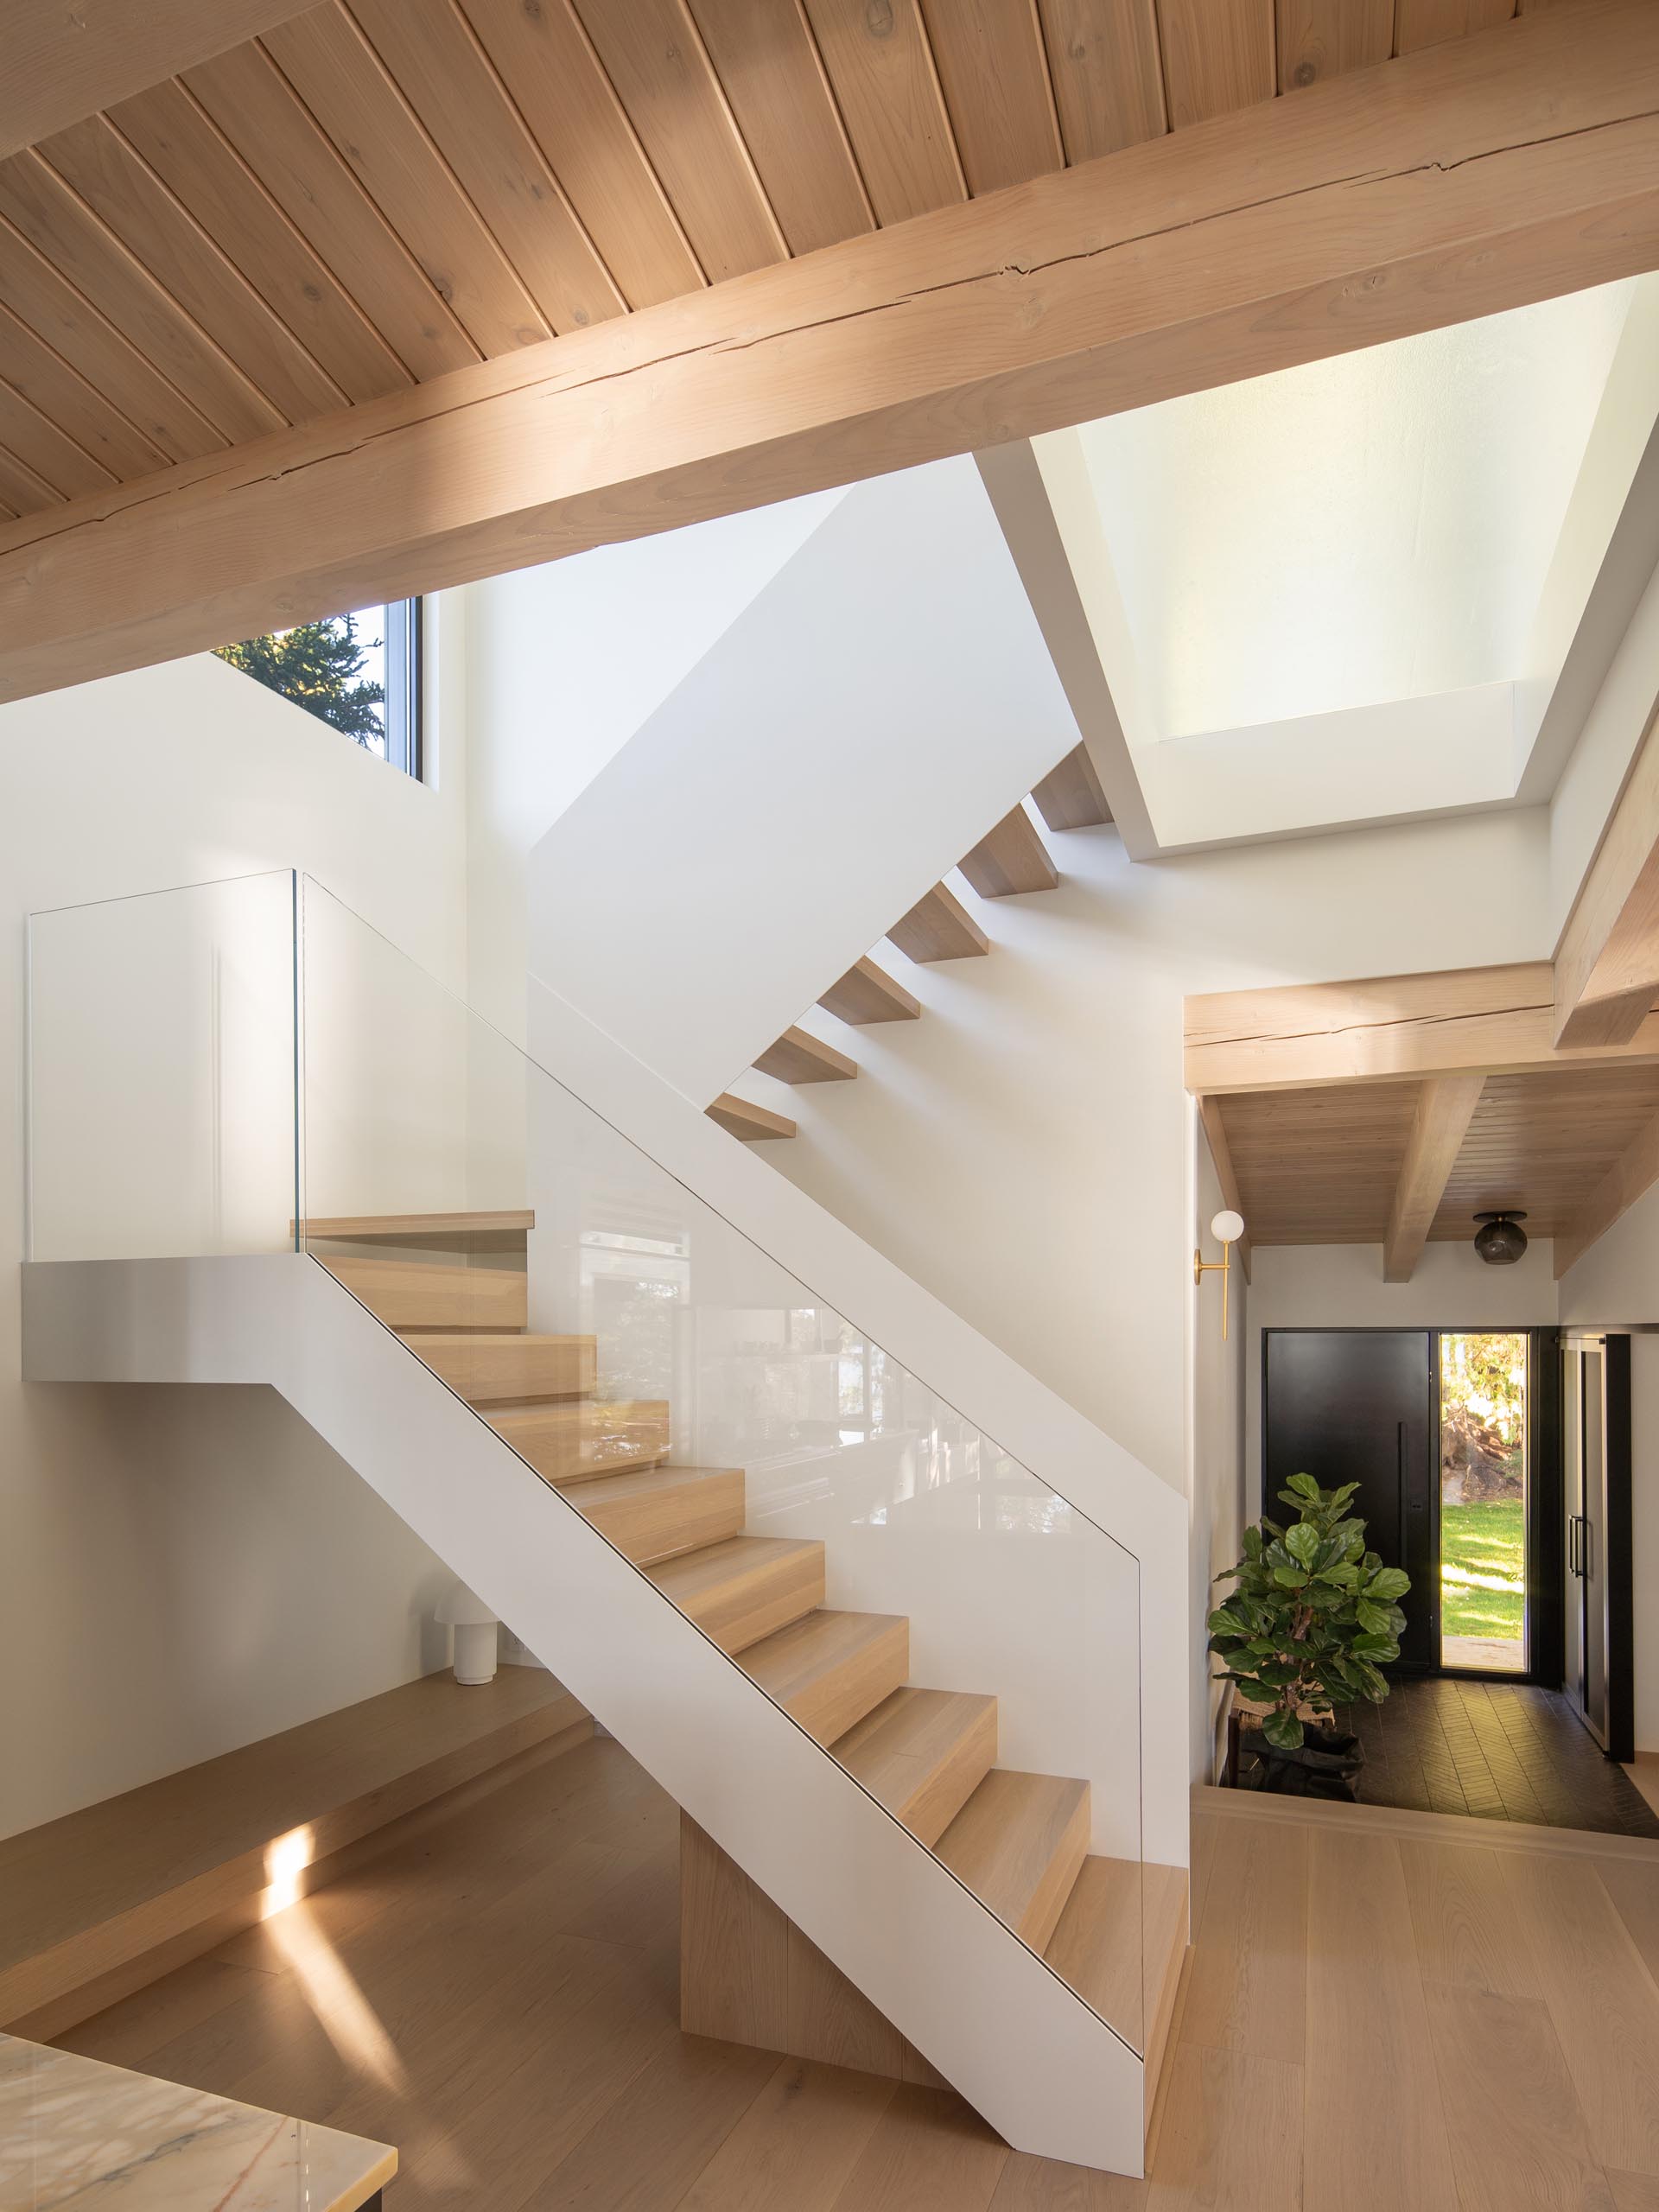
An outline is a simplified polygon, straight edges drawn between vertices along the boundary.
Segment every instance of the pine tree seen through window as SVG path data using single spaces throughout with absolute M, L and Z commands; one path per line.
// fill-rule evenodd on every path
M 421 772 L 421 601 L 413 600 L 365 607 L 219 648 L 219 658 L 350 737 L 365 748 L 419 778 Z

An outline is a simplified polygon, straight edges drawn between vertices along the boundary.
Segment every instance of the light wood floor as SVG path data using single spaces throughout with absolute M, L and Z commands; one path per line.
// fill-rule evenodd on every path
M 397 2142 L 404 2160 L 389 2208 L 516 2212 L 1659 2212 L 1659 1847 L 1615 1839 L 1554 1837 L 1407 1814 L 1259 1817 L 1203 1805 L 1197 1820 L 1197 1939 L 1168 2075 L 1152 2180 L 1133 2183 L 1014 2154 L 954 2096 L 681 2035 L 676 2024 L 677 1810 L 613 1743 L 589 1742 L 62 2037 L 72 2049 Z

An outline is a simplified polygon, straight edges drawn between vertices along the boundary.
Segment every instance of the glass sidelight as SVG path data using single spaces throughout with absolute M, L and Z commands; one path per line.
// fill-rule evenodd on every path
M 1529 1667 L 1527 1593 L 1529 1338 L 1524 1332 L 1445 1332 L 1439 1334 L 1440 1663 L 1446 1668 L 1523 1675 Z

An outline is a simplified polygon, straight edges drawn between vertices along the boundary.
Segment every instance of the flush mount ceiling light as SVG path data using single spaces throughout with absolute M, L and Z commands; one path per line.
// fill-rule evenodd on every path
M 1478 1213 L 1473 1217 L 1483 1225 L 1478 1230 L 1473 1241 L 1476 1252 L 1485 1263 L 1495 1265 L 1512 1264 L 1522 1257 L 1528 1247 L 1528 1236 L 1519 1224 L 1526 1217 L 1522 1211 L 1508 1209 Z

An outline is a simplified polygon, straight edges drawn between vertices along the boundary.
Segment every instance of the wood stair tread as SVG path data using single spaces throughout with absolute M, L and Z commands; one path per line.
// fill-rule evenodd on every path
M 1155 2018 L 1173 1960 L 1177 1969 L 1185 1945 L 1187 1878 L 1184 1869 L 1090 1854 L 1085 1857 L 1044 1954 L 1046 1961 L 1093 2010 L 1137 2050 L 1145 2050 L 1149 2017 Z
M 1112 820 L 1109 804 L 1085 746 L 1080 743 L 1035 785 L 1031 795 L 1049 829 L 1057 831 L 1109 824 Z
M 895 1020 L 919 1019 L 922 1010 L 920 1001 L 887 975 L 872 960 L 865 957 L 820 996 L 817 1004 L 850 1026 L 866 1026 Z
M 666 1401 L 602 1401 L 566 1398 L 490 1408 L 485 1415 L 499 1433 L 548 1481 L 559 1487 L 582 1483 L 619 1470 L 654 1466 L 667 1458 L 670 1447 L 670 1409 Z
M 412 1249 L 435 1249 L 478 1251 L 524 1250 L 527 1235 L 536 1226 L 533 1209 L 341 1217 L 310 1217 L 289 1225 L 290 1234 L 298 1232 L 307 1243 L 321 1240 L 360 1243 L 386 1244 Z
M 643 1468 L 627 1468 L 559 1485 L 586 1519 L 637 1565 L 646 1566 L 715 1544 L 741 1532 L 746 1511 L 746 1488 L 743 1470 L 670 1465 Z
M 480 1406 L 500 1402 L 528 1402 L 586 1397 L 591 1394 L 595 1382 L 596 1342 L 592 1335 L 515 1332 L 431 1331 L 406 1337 L 410 1349 L 469 1403 Z
M 820 1608 L 744 1650 L 740 1662 L 756 1682 L 823 1745 L 834 1741 L 902 1685 L 908 1669 L 908 1618 Z
M 723 1093 L 705 1109 L 706 1115 L 728 1133 L 745 1141 L 792 1138 L 798 1133 L 794 1121 L 728 1093 Z
M 982 897 L 996 898 L 1057 889 L 1058 874 L 1024 806 L 1016 806 L 966 855 L 959 864 L 962 874 Z
M 618 1499 L 652 1496 L 728 1480 L 744 1471 L 664 1462 L 645 1468 L 626 1468 L 608 1471 L 569 1486 L 577 1494 L 572 1500 L 585 1510 L 591 1505 Z
M 831 1745 L 836 1761 L 925 1844 L 933 1846 L 995 1764 L 997 1748 L 997 1700 L 992 1696 L 906 1686 L 896 1691 Z
M 947 887 L 941 883 L 931 889 L 887 931 L 888 939 L 912 960 L 919 963 L 987 954 L 989 942 L 983 931 Z
M 738 1535 L 647 1567 L 646 1573 L 662 1592 L 730 1655 L 734 1655 L 823 1604 L 825 1545 L 819 1541 Z
M 528 1276 L 525 1270 L 378 1257 L 319 1255 L 322 1265 L 387 1325 L 401 1332 L 424 1332 L 430 1330 L 524 1332 L 527 1322 Z
M 1086 1781 L 993 1768 L 934 1847 L 940 1859 L 1000 1918 L 1034 1949 L 1046 1949 L 1087 1852 L 1090 1829 L 1090 1789 Z
M 849 1057 L 798 1026 L 792 1026 L 752 1063 L 757 1071 L 785 1084 L 799 1085 L 820 1082 L 855 1079 L 858 1073 L 857 1065 Z

